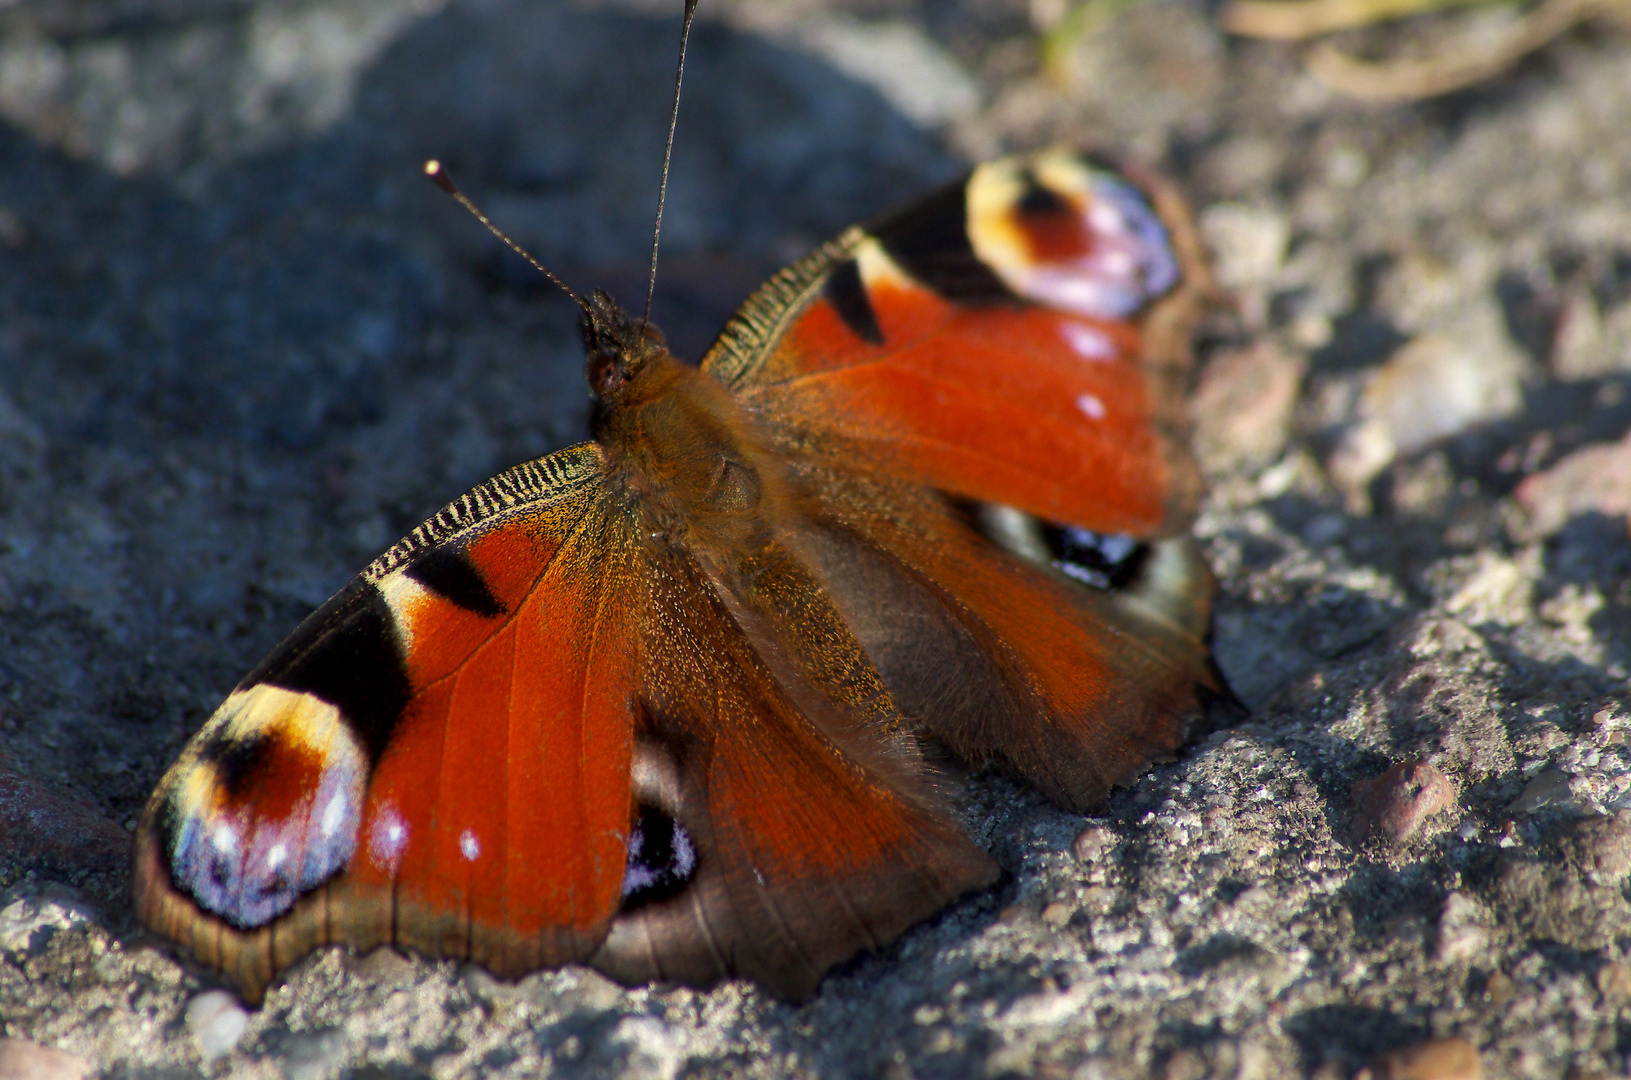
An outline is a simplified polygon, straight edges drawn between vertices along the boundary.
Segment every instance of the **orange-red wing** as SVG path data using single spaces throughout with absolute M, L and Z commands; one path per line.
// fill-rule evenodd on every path
M 275 971 L 324 942 L 408 945 L 434 955 L 469 957 L 505 974 L 587 958 L 598 946 L 620 904 L 631 810 L 630 769 L 636 684 L 630 536 L 605 496 L 600 450 L 587 444 L 511 470 L 466 495 L 392 549 L 291 635 L 225 702 L 166 776 L 148 806 L 139 835 L 134 895 L 143 923 L 184 944 L 256 999 Z
M 808 997 L 828 968 L 864 949 L 881 946 L 963 893 L 994 881 L 998 870 L 939 801 L 871 663 L 799 559 L 775 542 L 747 556 L 675 556 L 658 563 L 647 596 L 648 608 L 668 632 L 646 640 L 647 693 L 635 756 L 635 788 L 652 830 L 681 829 L 695 860 L 681 887 L 629 905 L 614 925 L 595 964 L 621 980 L 672 979 L 703 985 L 725 975 L 747 975 L 794 999 Z
M 1200 485 L 1183 441 L 1181 391 L 1204 272 L 1187 219 L 1175 199 L 1146 195 L 1123 178 L 1068 152 L 1054 151 L 985 164 L 964 181 L 865 231 L 855 229 L 768 283 L 739 313 L 703 362 L 758 415 L 777 448 L 794 457 L 818 457 L 850 470 L 871 470 L 971 499 L 1014 506 L 1051 521 L 1144 537 L 1175 534 L 1187 526 Z

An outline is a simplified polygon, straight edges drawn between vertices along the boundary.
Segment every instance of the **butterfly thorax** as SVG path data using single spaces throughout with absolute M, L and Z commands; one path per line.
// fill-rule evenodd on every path
M 607 456 L 607 478 L 631 508 L 637 505 L 651 531 L 681 542 L 739 545 L 763 530 L 763 517 L 782 485 L 779 469 L 754 434 L 753 424 L 728 390 L 712 376 L 673 357 L 658 330 L 625 317 L 613 307 L 597 308 L 586 320 L 586 375 L 594 401 L 593 434 Z

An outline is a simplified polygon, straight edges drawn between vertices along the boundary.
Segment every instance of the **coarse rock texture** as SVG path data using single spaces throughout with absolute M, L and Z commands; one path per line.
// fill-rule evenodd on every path
M 1625 1075 L 1631 1055 L 1631 552 L 1624 481 L 1566 486 L 1625 456 L 1631 380 L 1631 41 L 1603 30 L 1558 43 L 1502 80 L 1435 103 L 1375 110 L 1333 98 L 1280 47 L 1226 40 L 1198 0 L 1144 0 L 1040 70 L 1037 22 L 1062 5 L 1011 0 L 704 0 L 676 153 L 658 318 L 691 355 L 758 278 L 849 223 L 899 202 L 979 156 L 1058 139 L 1098 142 L 1159 164 L 1189 191 L 1234 302 L 1207 327 L 1197 442 L 1213 486 L 1197 528 L 1222 582 L 1215 649 L 1252 716 L 1154 771 L 1086 821 L 995 775 L 971 777 L 965 807 L 1006 880 L 831 976 L 813 1002 L 792 1008 L 749 986 L 625 989 L 577 968 L 501 983 L 478 969 L 394 954 L 317 953 L 247 1011 L 131 925 L 123 838 L 163 768 L 234 681 L 306 613 L 393 539 L 474 481 L 578 437 L 586 406 L 572 310 L 416 174 L 435 155 L 498 219 L 570 278 L 638 300 L 672 65 L 675 4 L 429 0 L 20 0 L 0 7 L 0 1041 L 5 1056 L 64 1076 L 362 1078 L 511 1076 L 1264 1077 L 1422 1074 L 1588 1078 Z M 1351 792 L 1405 761 L 1433 796 L 1405 830 L 1367 829 Z

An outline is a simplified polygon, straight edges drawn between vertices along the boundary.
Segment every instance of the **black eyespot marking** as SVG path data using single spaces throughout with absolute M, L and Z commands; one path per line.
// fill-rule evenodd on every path
M 230 738 L 221 733 L 211 737 L 200 749 L 199 762 L 215 765 L 216 782 L 222 790 L 233 796 L 242 795 L 270 747 L 270 740 L 264 732 L 257 732 L 246 737 Z
M 1025 217 L 1044 217 L 1075 213 L 1071 205 L 1056 192 L 1040 183 L 1032 170 L 1026 169 L 1021 175 L 1021 181 L 1024 186 L 1024 193 L 1016 204 L 1016 209 L 1019 215 Z
M 493 594 L 485 581 L 462 551 L 441 547 L 429 549 L 414 559 L 405 570 L 406 575 L 455 605 L 483 617 L 492 618 L 505 614 L 505 608 Z
M 654 807 L 641 805 L 627 842 L 627 857 L 625 877 L 622 888 L 622 910 L 626 912 L 644 905 L 677 896 L 691 882 L 697 870 L 698 853 L 690 835 L 681 824 Z
M 1150 554 L 1150 546 L 1130 536 L 1119 534 L 1102 534 L 1075 527 L 1062 527 L 1049 524 L 1045 526 L 1044 535 L 1059 569 L 1071 577 L 1101 589 L 1124 589 L 1137 580 Z
M 992 269 L 977 257 L 968 235 L 966 181 L 946 188 L 871 229 L 892 259 L 917 281 L 951 301 L 978 306 L 1013 304 L 1019 301 Z
M 884 338 L 875 313 L 862 280 L 857 262 L 852 258 L 836 265 L 823 288 L 823 294 L 849 329 L 864 341 L 874 345 L 883 345 Z
M 412 692 L 395 634 L 394 619 L 386 601 L 372 582 L 358 578 L 313 613 L 239 684 L 242 689 L 262 683 L 312 695 L 336 706 L 372 762 L 378 761 Z

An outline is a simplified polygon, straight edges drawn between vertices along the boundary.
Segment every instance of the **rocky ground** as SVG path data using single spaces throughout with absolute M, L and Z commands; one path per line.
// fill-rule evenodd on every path
M 439 156 L 491 212 L 568 276 L 638 297 L 668 89 L 676 3 L 527 4 L 516 0 L 16 0 L 0 7 L 0 1077 L 812 1076 L 1165 1078 L 1622 1077 L 1631 1057 L 1631 272 L 1631 39 L 1603 31 L 1560 42 L 1500 81 L 1426 105 L 1360 108 L 1324 91 L 1284 48 L 1225 39 L 1204 3 L 1146 0 L 1039 70 L 1035 11 L 1014 0 L 704 0 L 676 156 L 659 318 L 691 353 L 760 276 L 837 230 L 1003 149 L 1087 139 L 1158 163 L 1190 192 L 1234 303 L 1207 327 L 1196 439 L 1213 486 L 1198 529 L 1222 582 L 1216 653 L 1252 715 L 1152 773 L 1090 821 L 1063 813 L 995 775 L 974 778 L 967 804 L 1006 881 L 829 978 L 812 1004 L 791 1008 L 750 987 L 625 990 L 580 969 L 501 984 L 474 967 L 330 950 L 303 963 L 252 1013 L 132 928 L 126 893 L 128 831 L 156 777 L 228 687 L 314 605 L 422 516 L 495 470 L 577 438 L 586 406 L 572 312 L 416 174 L 421 158 Z

